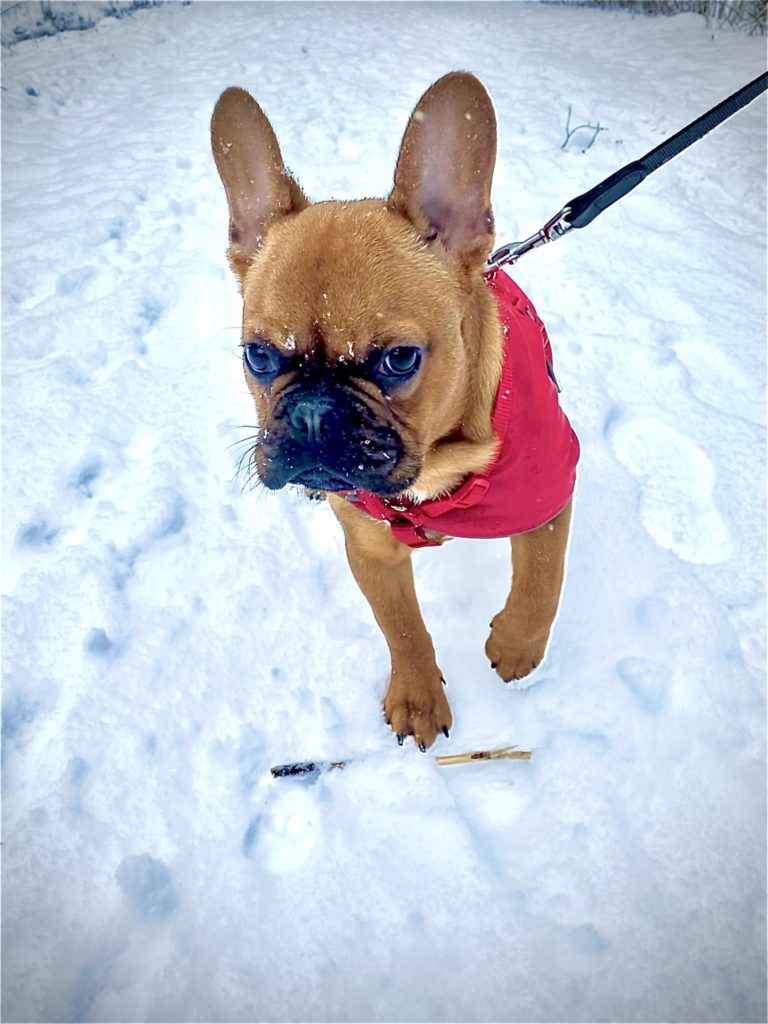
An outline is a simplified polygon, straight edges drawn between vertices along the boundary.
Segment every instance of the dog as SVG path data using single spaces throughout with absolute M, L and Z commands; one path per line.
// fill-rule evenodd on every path
M 432 642 L 417 604 L 411 561 L 412 548 L 440 544 L 447 536 L 511 538 L 513 578 L 508 600 L 492 621 L 484 651 L 498 675 L 506 682 L 526 676 L 543 658 L 562 591 L 579 443 L 559 405 L 547 334 L 531 303 L 505 273 L 483 271 L 495 239 L 490 197 L 496 154 L 496 120 L 490 97 L 479 80 L 467 72 L 453 72 L 436 81 L 424 94 L 407 122 L 389 198 L 310 203 L 284 164 L 275 133 L 258 103 L 240 87 L 224 90 L 215 107 L 211 125 L 213 156 L 226 193 L 229 211 L 229 259 L 243 297 L 242 343 L 245 378 L 258 412 L 259 434 L 251 454 L 260 482 L 272 490 L 294 483 L 325 494 L 343 529 L 350 568 L 385 637 L 391 654 L 391 674 L 383 705 L 385 718 L 401 745 L 409 735 L 423 752 L 452 726 L 452 715 Z

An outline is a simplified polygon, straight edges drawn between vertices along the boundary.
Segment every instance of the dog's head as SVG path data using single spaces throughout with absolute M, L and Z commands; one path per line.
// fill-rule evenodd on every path
M 258 104 L 243 90 L 231 87 L 220 96 L 212 118 L 212 151 L 226 191 L 230 214 L 230 263 L 240 282 L 243 299 L 243 347 L 246 378 L 258 409 L 260 432 L 254 454 L 260 480 L 273 490 L 291 482 L 330 491 L 359 488 L 390 496 L 414 486 L 435 443 L 478 436 L 490 425 L 472 425 L 475 412 L 471 396 L 479 374 L 496 365 L 500 354 L 484 352 L 481 337 L 489 300 L 479 272 L 494 242 L 490 194 L 496 147 L 496 127 L 492 104 L 482 84 L 470 74 L 453 73 L 439 80 L 422 97 L 408 123 L 397 162 L 393 189 L 387 200 L 309 202 L 286 169 L 273 129 Z

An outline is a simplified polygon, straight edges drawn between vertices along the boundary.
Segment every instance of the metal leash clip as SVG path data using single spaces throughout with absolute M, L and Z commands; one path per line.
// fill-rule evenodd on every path
M 485 274 L 494 271 L 505 265 L 511 265 L 515 263 L 524 255 L 532 250 L 557 239 L 574 227 L 567 219 L 570 210 L 570 206 L 565 206 L 546 223 L 538 232 L 521 242 L 508 243 L 496 249 L 489 257 L 484 270 Z

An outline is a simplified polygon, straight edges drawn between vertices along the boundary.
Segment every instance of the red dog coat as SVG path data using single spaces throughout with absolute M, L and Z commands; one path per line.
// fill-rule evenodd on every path
M 544 326 L 529 300 L 515 282 L 500 270 L 488 276 L 488 283 L 497 301 L 505 338 L 504 361 L 492 417 L 493 430 L 502 442 L 498 455 L 486 470 L 469 478 L 448 496 L 417 503 L 400 498 L 385 500 L 365 491 L 357 490 L 346 494 L 351 503 L 375 518 L 389 522 L 395 538 L 412 547 L 435 546 L 442 542 L 426 538 L 425 528 L 448 536 L 470 538 L 501 538 L 530 531 L 546 523 L 565 507 L 573 494 L 579 451 L 578 440 L 558 402 L 558 388 L 553 374 L 551 346 Z

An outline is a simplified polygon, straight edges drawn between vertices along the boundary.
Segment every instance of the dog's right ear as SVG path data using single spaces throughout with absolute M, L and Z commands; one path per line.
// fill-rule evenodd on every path
M 275 134 L 268 120 L 258 104 L 245 90 L 233 87 L 224 91 L 217 102 L 211 120 L 211 140 L 214 159 L 226 192 L 230 215 L 228 256 L 232 267 L 242 284 L 251 259 L 261 244 L 271 223 L 279 217 L 302 210 L 309 204 L 298 184 L 286 170 Z

